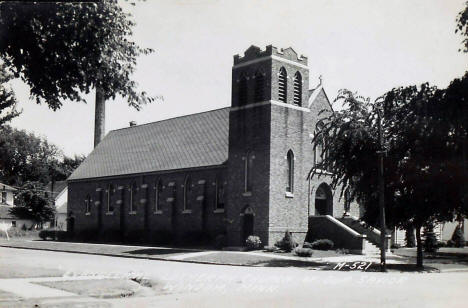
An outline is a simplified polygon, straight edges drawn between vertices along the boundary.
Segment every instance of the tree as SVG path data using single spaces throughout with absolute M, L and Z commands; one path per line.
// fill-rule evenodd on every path
M 9 185 L 20 186 L 27 182 L 40 182 L 46 185 L 50 180 L 50 165 L 57 164 L 61 157 L 61 152 L 56 146 L 49 143 L 45 140 L 23 130 L 16 129 L 9 126 L 5 126 L 0 129 L 0 178 Z
M 455 33 L 460 32 L 463 37 L 464 37 L 463 42 L 464 48 L 459 50 L 467 54 L 468 50 L 468 1 L 466 2 L 465 3 L 465 9 L 460 12 L 459 13 L 457 17 L 457 23 Z
M 386 155 L 384 160 L 386 217 L 388 225 L 402 228 L 415 227 L 418 252 L 417 265 L 422 267 L 423 262 L 421 228 L 435 221 L 443 222 L 452 220 L 457 213 L 466 213 L 464 184 L 468 181 L 466 170 L 463 165 L 464 145 L 466 144 L 467 118 L 468 78 L 466 74 L 463 78 L 454 80 L 448 88 L 443 90 L 424 84 L 419 87 L 414 86 L 397 88 L 390 91 L 374 103 L 347 90 L 341 90 L 336 100 L 345 104 L 343 110 L 323 115 L 316 127 L 321 129 L 321 134 L 314 136 L 314 145 L 319 137 L 326 139 L 321 162 L 314 168 L 332 171 L 332 187 L 341 186 L 341 198 L 346 191 L 350 191 L 348 199 L 357 201 L 364 207 L 365 213 L 362 219 L 370 225 L 376 226 L 379 218 L 377 175 L 377 154 L 380 149 L 376 122 L 378 109 L 383 109 L 383 128 L 386 141 Z
M 16 117 L 21 113 L 16 109 L 17 101 L 14 92 L 9 88 L 7 86 L 7 82 L 12 79 L 12 75 L 7 73 L 4 65 L 0 65 L 0 128 L 6 123 L 15 117 Z
M 130 77 L 135 70 L 137 57 L 142 54 L 149 54 L 153 49 L 141 48 L 131 40 L 132 30 L 135 25 L 130 14 L 124 12 L 116 0 L 104 0 L 91 3 L 68 3 L 62 2 L 48 3 L 0 2 L 0 56 L 9 70 L 29 85 L 31 96 L 39 103 L 44 102 L 53 110 L 60 108 L 63 100 L 84 101 L 82 93 L 89 93 L 92 88 L 97 89 L 99 103 L 119 95 L 126 98 L 129 105 L 139 110 L 143 104 L 154 100 L 144 92 L 136 91 L 137 83 Z
M 20 188 L 18 193 L 15 198 L 15 202 L 16 206 L 10 209 L 11 214 L 23 219 L 30 219 L 40 224 L 41 224 L 54 218 L 55 210 L 50 204 L 49 200 L 45 197 L 43 184 L 38 182 L 27 182 Z

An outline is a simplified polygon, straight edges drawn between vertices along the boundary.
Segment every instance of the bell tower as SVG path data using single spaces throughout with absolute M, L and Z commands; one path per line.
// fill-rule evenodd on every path
M 310 143 L 308 130 L 310 111 L 308 107 L 308 87 L 309 73 L 306 57 L 298 55 L 292 48 L 278 49 L 270 45 L 264 51 L 253 45 L 246 50 L 243 57 L 235 54 L 232 72 L 232 101 L 229 126 L 228 193 L 227 211 L 228 229 L 228 239 L 231 245 L 241 245 L 249 234 L 259 235 L 264 245 L 271 244 L 287 228 L 306 232 L 307 224 L 307 214 L 303 215 L 303 221 L 298 222 L 295 218 L 288 219 L 288 211 L 294 212 L 307 211 L 307 204 L 299 205 L 308 195 L 301 190 L 305 188 L 302 174 L 305 144 Z M 290 177 L 286 174 L 293 158 L 295 171 Z M 292 191 L 291 180 L 295 183 L 297 194 Z M 286 205 L 290 207 L 285 213 L 282 208 Z

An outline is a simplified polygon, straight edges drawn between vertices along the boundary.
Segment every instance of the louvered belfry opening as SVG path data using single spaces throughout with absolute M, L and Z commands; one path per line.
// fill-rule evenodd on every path
M 287 91 L 287 75 L 286 71 L 283 66 L 279 71 L 278 88 L 278 96 L 279 100 L 285 103 L 286 103 Z
M 241 77 L 239 81 L 239 105 L 242 106 L 247 104 L 247 79 L 245 76 L 241 76 Z
M 301 106 L 302 90 L 302 77 L 300 73 L 298 71 L 295 75 L 294 80 L 294 90 L 293 103 L 296 105 Z
M 255 102 L 261 102 L 265 100 L 265 94 L 264 96 L 265 90 L 265 77 L 263 73 L 259 71 L 255 74 Z

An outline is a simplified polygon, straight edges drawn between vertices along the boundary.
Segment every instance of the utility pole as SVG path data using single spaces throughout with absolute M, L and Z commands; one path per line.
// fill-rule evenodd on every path
M 378 162 L 378 172 L 379 194 L 379 199 L 380 221 L 380 246 L 381 251 L 380 266 L 382 272 L 386 272 L 386 230 L 385 215 L 384 192 L 384 175 L 383 160 L 385 151 L 383 144 L 382 122 L 381 115 L 381 110 L 382 109 L 378 108 L 378 134 L 379 144 L 380 150 L 377 152 L 379 157 Z

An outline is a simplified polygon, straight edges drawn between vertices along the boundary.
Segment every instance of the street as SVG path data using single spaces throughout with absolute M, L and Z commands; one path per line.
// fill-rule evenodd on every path
M 0 252 L 0 291 L 6 294 L 0 297 L 0 306 L 11 307 L 13 303 L 26 306 L 34 304 L 44 307 L 62 304 L 68 307 L 78 306 L 107 307 L 143 307 L 147 306 L 170 307 L 218 307 L 222 306 L 235 307 L 249 306 L 264 307 L 294 307 L 315 305 L 334 307 L 466 307 L 466 290 L 468 286 L 468 272 L 450 273 L 387 273 L 316 271 L 295 268 L 251 267 L 197 264 L 68 253 L 7 248 L 1 247 Z M 103 279 L 104 278 L 121 279 L 146 280 L 157 286 L 152 294 L 119 298 L 101 298 L 81 296 L 43 286 L 37 286 L 36 282 L 76 280 L 87 281 Z

